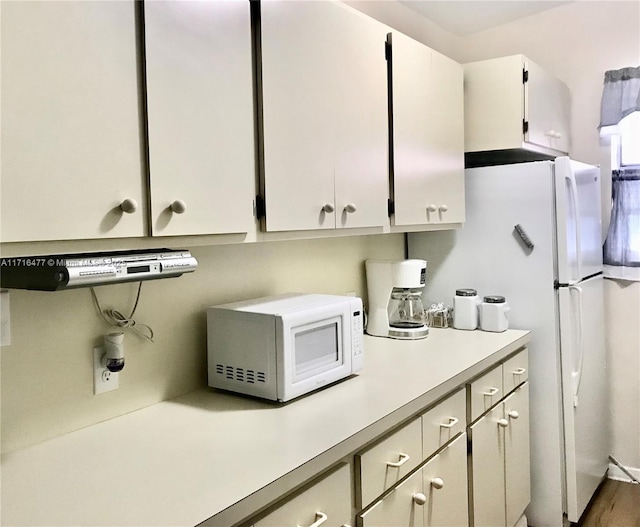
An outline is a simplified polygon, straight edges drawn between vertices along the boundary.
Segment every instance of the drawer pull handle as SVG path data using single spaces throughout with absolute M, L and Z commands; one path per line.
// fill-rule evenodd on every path
M 328 517 L 327 515 L 323 513 L 318 511 L 319 512 L 316 512 L 315 522 L 308 527 L 318 527 L 327 521 Z
M 400 458 L 398 462 L 387 462 L 387 465 L 391 467 L 399 467 L 406 463 L 410 458 L 411 457 L 407 454 L 401 453 L 400 452 L 399 457 Z
M 444 486 L 444 481 L 440 478 L 435 478 L 431 480 L 431 485 L 436 489 L 442 489 Z
M 500 391 L 498 388 L 494 387 L 490 387 L 488 391 L 484 392 L 483 395 L 486 396 L 492 397 L 496 395 Z
M 507 420 L 505 419 L 499 419 L 497 422 L 500 427 L 504 428 L 508 427 L 509 424 Z
M 449 417 L 449 422 L 445 424 L 446 423 L 442 423 L 441 422 L 440 427 L 450 429 L 454 427 L 459 421 L 458 418 L 453 417 Z
M 426 503 L 427 499 L 424 493 L 416 493 L 414 494 L 413 494 L 412 498 L 415 503 L 419 505 L 423 505 Z
M 513 411 L 508 412 L 508 416 L 513 419 L 518 419 L 519 417 L 519 413 L 515 410 L 511 410 Z
M 524 368 L 518 368 L 512 372 L 514 373 L 512 374 L 519 376 L 525 374 L 527 370 Z

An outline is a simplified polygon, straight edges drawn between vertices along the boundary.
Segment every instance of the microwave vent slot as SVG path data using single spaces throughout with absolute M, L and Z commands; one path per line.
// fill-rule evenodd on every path
M 249 369 L 245 370 L 245 369 L 228 365 L 216 364 L 216 374 L 220 376 L 224 377 L 228 380 L 250 383 L 250 384 L 261 383 L 266 383 L 266 374 L 261 371 L 257 371 Z

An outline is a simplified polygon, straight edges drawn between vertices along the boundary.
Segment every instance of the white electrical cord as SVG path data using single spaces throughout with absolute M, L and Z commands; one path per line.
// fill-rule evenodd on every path
M 139 336 L 153 342 L 154 333 L 151 327 L 145 324 L 138 323 L 132 318 L 135 312 L 141 295 L 142 280 L 139 285 L 135 303 L 131 312 L 128 317 L 123 316 L 119 311 L 112 309 L 102 310 L 95 291 L 93 287 L 90 288 L 95 305 L 98 311 L 109 325 L 125 329 L 130 329 Z

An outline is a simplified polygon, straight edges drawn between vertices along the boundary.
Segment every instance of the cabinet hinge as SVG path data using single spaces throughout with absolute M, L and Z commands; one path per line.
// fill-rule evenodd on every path
M 265 202 L 263 197 L 259 195 L 257 195 L 255 199 L 255 210 L 256 220 L 260 220 L 265 217 L 266 212 L 265 207 Z
M 393 201 L 390 199 L 388 199 L 388 216 L 391 217 L 395 212 L 395 206 L 394 201 Z
M 523 119 L 523 134 L 524 134 L 528 133 L 529 129 L 529 125 L 528 121 L 527 121 Z
M 527 82 L 528 82 L 529 74 L 529 72 L 528 71 L 523 69 L 523 73 L 522 80 L 523 84 Z

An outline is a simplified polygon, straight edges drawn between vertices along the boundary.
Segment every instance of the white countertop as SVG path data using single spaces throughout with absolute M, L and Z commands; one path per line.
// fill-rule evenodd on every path
M 1 519 L 4 526 L 102 525 L 119 526 L 197 525 L 240 501 L 247 511 L 260 502 L 260 491 L 279 478 L 287 485 L 305 470 L 292 471 L 314 460 L 335 462 L 351 448 L 350 442 L 369 440 L 392 422 L 420 409 L 528 342 L 529 332 L 512 330 L 502 333 L 469 332 L 450 329 L 432 329 L 428 338 L 417 341 L 401 341 L 365 336 L 365 366 L 361 374 L 287 404 L 277 404 L 204 389 L 2 456 Z

